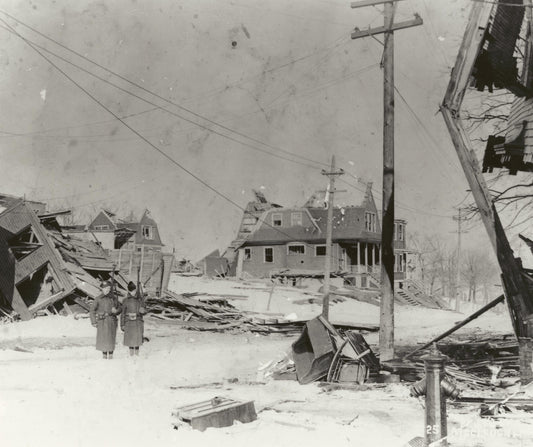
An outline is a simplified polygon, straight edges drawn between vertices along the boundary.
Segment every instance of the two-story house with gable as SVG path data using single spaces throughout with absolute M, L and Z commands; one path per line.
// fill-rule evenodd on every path
M 272 208 L 262 214 L 252 232 L 239 248 L 237 271 L 238 276 L 244 272 L 256 277 L 268 277 L 283 272 L 306 275 L 315 272 L 323 275 L 326 252 L 327 209 L 308 202 L 305 207 L 289 208 Z M 375 287 L 379 282 L 380 269 L 381 229 L 378 211 L 373 197 L 371 184 L 368 184 L 364 198 L 360 205 L 334 208 L 333 215 L 331 266 L 332 272 L 342 273 L 347 280 L 355 286 L 364 288 Z M 406 221 L 398 219 L 395 223 L 395 276 L 398 281 L 406 278 L 407 253 L 405 240 L 406 230 Z
M 163 244 L 161 240 L 157 223 L 150 214 L 149 210 L 145 210 L 139 221 L 132 218 L 125 220 L 118 220 L 116 215 L 108 210 L 101 210 L 87 226 L 78 226 L 63 230 L 68 234 L 74 234 L 78 237 L 82 236 L 86 239 L 96 239 L 105 250 L 117 250 L 121 249 L 137 251 L 161 251 Z

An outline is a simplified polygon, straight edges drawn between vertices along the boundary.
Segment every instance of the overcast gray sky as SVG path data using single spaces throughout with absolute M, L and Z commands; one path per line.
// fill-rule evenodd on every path
M 335 153 L 339 165 L 350 173 L 338 187 L 348 191 L 337 196 L 343 204 L 358 204 L 363 184 L 354 178 L 373 181 L 378 206 L 381 192 L 382 125 L 381 45 L 372 38 L 350 40 L 351 29 L 382 25 L 381 8 L 350 9 L 348 0 L 232 0 L 86 1 L 48 0 L 20 1 L 0 0 L 1 10 L 58 42 L 53 43 L 2 13 L 0 17 L 24 37 L 155 104 L 150 104 L 92 77 L 46 52 L 50 59 L 113 112 L 121 116 L 133 115 L 126 122 L 160 149 L 241 207 L 251 198 L 251 188 L 261 188 L 269 199 L 285 205 L 302 204 L 313 191 L 326 185 L 320 169 Z M 147 207 L 160 225 L 166 245 L 195 260 L 213 249 L 225 247 L 234 237 L 242 212 L 163 157 L 90 98 L 13 33 L 1 28 L 0 60 L 0 175 L 3 192 L 45 200 L 53 207 L 67 202 L 85 212 L 104 205 L 140 213 Z M 411 20 L 415 11 L 421 15 L 425 25 L 395 33 L 396 84 L 401 97 L 396 95 L 396 216 L 408 219 L 408 230 L 449 235 L 455 227 L 453 206 L 463 200 L 467 186 L 441 116 L 437 114 L 465 27 L 471 0 L 410 0 L 399 2 L 395 21 Z M 68 51 L 59 43 L 210 121 L 202 119 L 130 85 Z M 239 133 L 215 126 L 213 121 Z M 154 108 L 167 107 L 173 114 Z

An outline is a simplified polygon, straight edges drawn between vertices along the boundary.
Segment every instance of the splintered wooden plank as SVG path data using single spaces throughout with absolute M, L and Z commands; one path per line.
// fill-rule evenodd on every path
M 210 427 L 214 427 L 218 428 L 231 426 L 236 421 L 243 423 L 248 423 L 257 419 L 257 415 L 255 409 L 253 401 L 241 402 L 225 398 L 215 398 L 210 400 L 201 402 L 183 407 L 177 409 L 176 414 L 179 420 L 189 423 L 193 429 L 203 431 Z

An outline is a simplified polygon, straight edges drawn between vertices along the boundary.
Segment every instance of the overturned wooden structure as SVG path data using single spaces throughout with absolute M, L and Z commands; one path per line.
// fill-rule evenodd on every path
M 486 230 L 498 260 L 502 274 L 502 282 L 515 333 L 519 337 L 533 337 L 532 329 L 528 326 L 527 321 L 533 314 L 533 280 L 526 270 L 522 268 L 520 260 L 515 257 L 504 231 L 490 193 L 482 174 L 481 165 L 475 153 L 473 145 L 462 124 L 461 117 L 461 108 L 465 94 L 473 76 L 479 91 L 487 85 L 492 92 L 492 84 L 499 88 L 505 88 L 520 98 L 532 95 L 531 84 L 531 29 L 528 33 L 528 41 L 522 81 L 518 77 L 514 55 L 515 43 L 518 38 L 524 15 L 525 7 L 522 0 L 506 0 L 503 2 L 484 2 L 473 3 L 469 20 L 441 109 L 444 118 Z M 505 139 L 496 141 L 491 138 L 492 151 L 505 149 Z M 513 149 L 513 142 L 520 137 L 520 132 L 510 137 L 508 149 Z M 484 171 L 491 167 L 486 155 Z M 517 165 L 507 166 L 503 163 L 501 167 L 509 167 L 512 174 Z M 501 163 L 509 160 L 502 158 Z
M 30 319 L 39 311 L 58 303 L 71 302 L 88 309 L 85 299 L 97 297 L 101 292 L 99 287 L 101 280 L 110 278 L 115 272 L 115 267 L 102 248 L 96 243 L 77 239 L 64 235 L 56 219 L 58 213 L 44 214 L 37 214 L 30 204 L 22 200 L 13 202 L 0 213 L 0 263 L 2 267 L 0 274 L 0 309 L 7 315 L 18 314 L 22 320 Z M 125 288 L 127 282 L 117 273 L 114 277 L 120 288 Z

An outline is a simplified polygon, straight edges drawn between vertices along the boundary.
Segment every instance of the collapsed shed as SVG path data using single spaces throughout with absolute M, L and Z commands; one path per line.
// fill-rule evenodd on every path
M 94 242 L 79 240 L 63 234 L 56 218 L 59 213 L 37 214 L 25 200 L 11 201 L 0 213 L 0 261 L 2 268 L 0 275 L 0 309 L 6 314 L 17 313 L 23 321 L 33 318 L 37 312 L 55 304 L 68 301 L 88 310 L 86 299 L 98 296 L 101 292 L 99 285 L 101 280 L 110 278 L 114 271 L 115 267 L 102 248 Z M 120 288 L 125 288 L 126 280 L 118 274 L 115 279 Z

